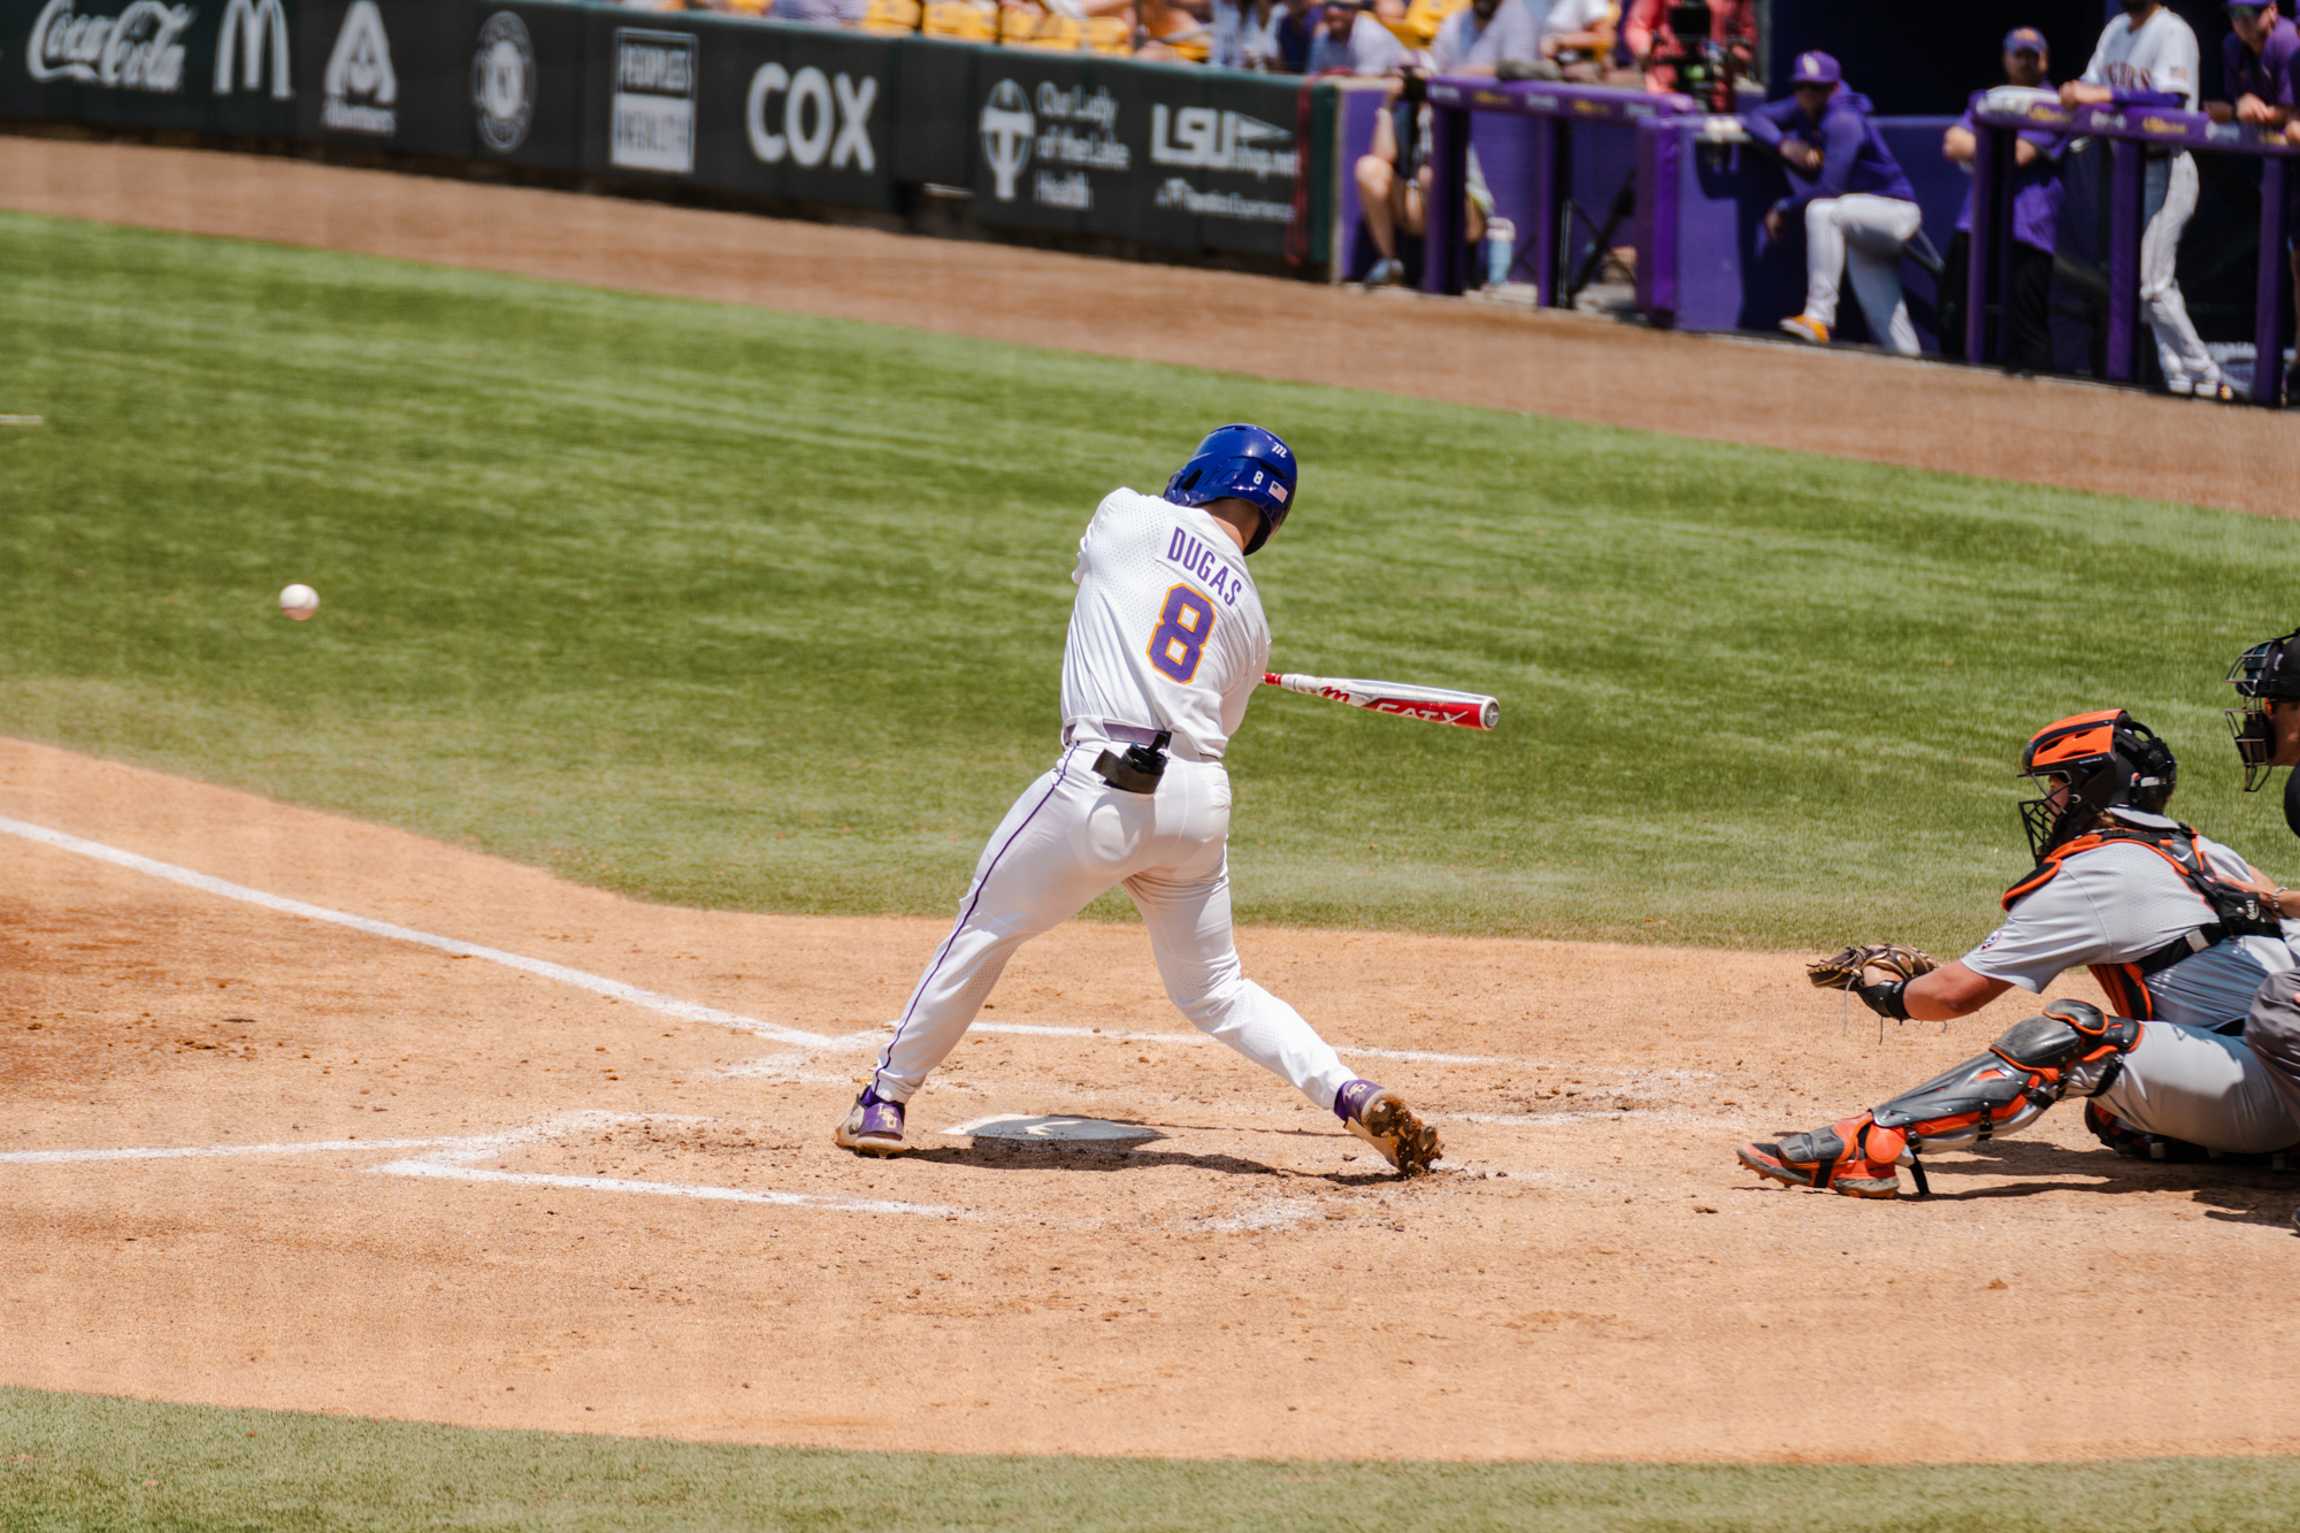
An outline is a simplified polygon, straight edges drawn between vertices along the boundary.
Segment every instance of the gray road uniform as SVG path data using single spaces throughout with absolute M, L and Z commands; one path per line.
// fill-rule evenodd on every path
M 2265 1153 L 2300 1144 L 2300 958 L 2300 923 L 2282 922 L 2279 932 L 2231 936 L 2214 907 L 2164 851 L 2115 837 L 2080 836 L 2007 894 L 2007 920 L 1962 959 L 1975 972 L 2038 993 L 2071 966 L 2088 966 L 2109 998 L 2111 1011 L 2138 1021 L 2137 1040 L 2071 1088 L 2137 1133 L 2226 1153 Z M 2211 872 L 2257 882 L 2258 873 L 2229 847 L 2197 835 L 2193 853 Z M 2121 807 L 2107 813 L 2122 829 L 2177 834 L 2183 827 L 2166 817 Z M 2112 1143 L 2118 1124 L 2089 1111 L 2087 1120 Z

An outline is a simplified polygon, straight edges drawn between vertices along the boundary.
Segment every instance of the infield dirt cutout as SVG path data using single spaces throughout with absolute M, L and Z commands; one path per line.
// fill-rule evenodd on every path
M 1299 1005 L 1348 1055 L 1439 1117 L 1451 1152 L 1440 1174 L 1401 1184 L 1330 1119 L 1174 1017 L 1134 927 L 1070 925 L 1024 950 L 975 1036 L 916 1104 L 913 1156 L 880 1163 L 835 1151 L 828 1135 L 943 923 L 716 914 L 644 905 L 409 835 L 35 745 L 0 741 L 0 816 L 275 896 L 637 987 L 618 994 L 260 905 L 8 831 L 0 855 L 0 1265 L 1 1382 L 53 1389 L 505 1426 L 866 1448 L 1185 1455 L 1846 1459 L 2291 1451 L 2300 1441 L 2289 1217 L 2300 1183 L 2264 1173 L 2130 1163 L 2092 1145 L 2071 1108 L 1983 1154 L 1941 1157 L 1932 1201 L 1882 1205 L 1760 1185 L 1732 1161 L 1737 1139 L 1862 1105 L 1979 1047 L 2014 1015 L 1888 1030 L 1808 988 L 1786 955 L 1305 931 L 1245 932 L 1248 970 Z M 984 1118 L 1038 1114 L 1141 1124 L 1156 1139 L 1068 1145 L 945 1133 Z M 2242 1334 L 2243 1407 L 2231 1410 L 2229 1335 Z M 170 1157 L 56 1156 L 134 1148 L 201 1151 Z
M 1452 1154 L 1442 1174 L 1401 1185 L 1327 1115 L 1192 1031 L 1166 1006 L 1138 928 L 1070 925 L 1023 950 L 978 1030 L 916 1104 L 911 1157 L 872 1163 L 835 1151 L 828 1136 L 945 922 L 762 917 L 647 906 L 391 830 L 18 742 L 0 741 L 0 816 L 292 901 L 494 951 L 473 955 L 261 905 L 16 833 L 0 834 L 1 1383 L 460 1423 L 863 1448 L 1337 1458 L 1997 1459 L 2300 1450 L 2300 1351 L 2289 1278 L 2300 1177 L 2117 1160 L 2063 1107 L 2021 1137 L 1937 1162 L 1935 1199 L 1884 1206 L 1760 1185 L 1733 1162 L 1740 1139 L 1850 1112 L 1968 1055 L 2021 1014 L 2012 1000 L 1963 1025 L 1889 1028 L 1807 988 L 1789 955 L 1300 931 L 1243 932 L 1247 971 L 1296 1003 L 1355 1062 L 1438 1116 Z M 215 154 L 6 139 L 0 206 L 343 248 L 1191 362 L 1246 326 L 1266 341 L 1234 361 L 1274 375 L 1363 384 L 1387 357 L 1411 392 L 2021 479 L 2285 512 L 2293 439 L 2255 415 L 1852 357 L 1689 342 L 1564 318 L 1331 293 L 1251 279 Z M 1041 1116 L 1132 1123 L 1158 1138 L 1068 1145 L 946 1133 L 986 1119 Z

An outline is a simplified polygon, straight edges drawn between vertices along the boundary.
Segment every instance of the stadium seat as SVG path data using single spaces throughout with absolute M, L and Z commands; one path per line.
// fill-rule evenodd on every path
M 995 40 L 997 18 L 994 11 L 969 0 L 930 0 L 926 6 L 923 31 L 927 35 L 967 41 L 990 42 Z
M 1467 6 L 1469 0 L 1410 0 L 1405 16 L 1397 22 L 1385 23 L 1398 38 L 1410 48 L 1425 49 L 1431 45 L 1439 28 L 1446 19 Z
M 1125 20 L 1114 16 L 1089 17 L 1085 24 L 1085 42 L 1088 49 L 1097 54 L 1116 56 L 1128 56 L 1133 52 L 1132 29 Z
M 867 9 L 859 25 L 863 31 L 885 35 L 913 33 L 919 29 L 921 14 L 920 0 L 868 0 Z
M 1084 45 L 1084 30 L 1080 21 L 1051 13 L 1037 13 L 1025 10 L 1011 10 L 1003 13 L 1003 41 L 1012 46 L 1075 52 Z

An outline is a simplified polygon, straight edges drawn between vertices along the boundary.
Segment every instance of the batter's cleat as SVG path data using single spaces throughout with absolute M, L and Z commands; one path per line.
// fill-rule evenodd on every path
M 1365 287 L 1376 288 L 1403 284 L 1405 274 L 1403 262 L 1395 258 L 1383 258 L 1377 260 L 1364 279 Z
M 1378 1150 L 1402 1176 L 1410 1177 L 1429 1171 L 1443 1153 L 1437 1130 L 1422 1120 L 1397 1094 L 1365 1079 L 1352 1079 L 1336 1094 L 1335 1111 L 1349 1131 Z
M 1827 325 L 1807 315 L 1799 314 L 1780 321 L 1779 329 L 1798 340 L 1817 345 L 1827 345 L 1830 341 L 1830 331 Z
M 2245 402 L 2233 385 L 2222 380 L 2209 383 L 2200 383 L 2194 386 L 2192 393 L 2194 398 L 2227 404 L 2235 404 Z
M 1777 1142 L 1751 1142 L 1737 1152 L 1743 1165 L 1763 1177 L 1796 1186 L 1826 1189 L 1849 1197 L 1894 1198 L 1900 1192 L 1896 1165 L 1907 1143 L 1902 1132 L 1877 1127 L 1868 1113 L 1824 1128 L 1785 1135 Z
M 872 1089 L 865 1089 L 835 1133 L 834 1142 L 840 1147 L 862 1155 L 887 1156 L 903 1153 L 904 1104 L 879 1098 Z

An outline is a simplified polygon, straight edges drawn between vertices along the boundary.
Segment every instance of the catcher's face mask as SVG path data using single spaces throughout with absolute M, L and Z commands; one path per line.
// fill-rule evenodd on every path
M 2023 751 L 2021 776 L 2039 781 L 2046 792 L 2019 805 L 2030 854 L 2041 862 L 2050 852 L 2090 828 L 2109 807 L 2126 807 L 2159 814 L 2170 798 L 2176 779 L 2176 763 L 2168 747 L 2151 731 L 2118 708 L 2061 719 L 2039 731 Z
M 2277 745 L 2275 722 L 2266 705 L 2273 701 L 2289 706 L 2300 699 L 2300 665 L 2293 664 L 2300 630 L 2249 647 L 2235 661 L 2226 678 L 2239 697 L 2238 706 L 2224 710 L 2244 773 L 2243 790 L 2250 793 L 2265 784 L 2274 766 Z

